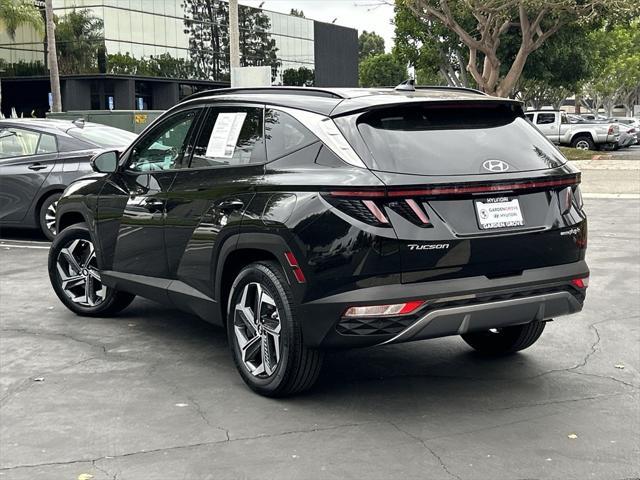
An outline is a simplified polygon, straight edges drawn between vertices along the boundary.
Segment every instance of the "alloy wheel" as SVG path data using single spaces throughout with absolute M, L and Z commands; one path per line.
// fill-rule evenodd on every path
M 243 364 L 251 374 L 257 377 L 266 378 L 274 373 L 280 360 L 280 342 L 281 322 L 279 312 L 273 297 L 268 293 L 262 285 L 253 281 L 245 286 L 235 308 L 233 317 L 235 338 L 240 351 Z
M 45 212 L 45 224 L 47 229 L 55 236 L 56 232 L 56 223 L 55 225 L 56 218 L 56 214 L 58 201 L 57 200 L 49 204 Z
M 97 267 L 95 249 L 93 244 L 89 240 L 81 239 L 73 239 L 60 250 L 56 262 L 56 266 L 60 281 L 60 287 L 72 302 L 84 307 L 94 307 L 99 305 L 106 299 L 107 287 L 102 284 L 100 274 Z
M 579 140 L 576 144 L 576 149 L 585 150 L 589 150 L 589 144 L 587 141 L 583 140 Z

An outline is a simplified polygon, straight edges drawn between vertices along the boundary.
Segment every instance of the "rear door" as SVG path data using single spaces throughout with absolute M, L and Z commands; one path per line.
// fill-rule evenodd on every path
M 22 221 L 34 201 L 37 197 L 38 191 L 53 168 L 58 157 L 56 139 L 54 135 L 38 132 L 34 130 L 6 125 L 0 125 L 0 221 L 9 223 Z
M 523 117 L 521 112 L 506 105 L 463 105 L 415 105 L 376 110 L 352 119 L 366 147 L 358 152 L 372 170 L 387 186 L 386 198 L 374 200 L 387 217 L 399 238 L 404 282 L 410 282 L 475 275 L 507 275 L 527 269 L 579 260 L 574 236 L 561 237 L 555 229 L 575 223 L 579 216 L 562 215 L 560 202 L 562 190 L 576 182 L 575 174 L 555 147 Z
M 170 189 L 167 206 L 166 233 L 168 267 L 171 276 L 213 298 L 213 280 L 219 248 L 229 237 L 238 232 L 243 213 L 253 198 L 256 185 L 263 176 L 265 159 L 264 124 L 264 105 L 226 104 L 209 106 L 194 144 L 194 151 L 189 163 L 179 171 Z

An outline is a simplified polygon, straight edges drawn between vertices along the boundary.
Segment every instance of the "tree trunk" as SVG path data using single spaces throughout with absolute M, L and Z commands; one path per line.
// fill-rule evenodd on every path
M 62 112 L 60 87 L 60 83 L 55 35 L 55 27 L 53 13 L 52 0 L 45 0 L 46 18 L 46 29 L 48 45 L 48 55 L 50 75 L 51 92 L 53 99 L 51 110 L 53 112 Z

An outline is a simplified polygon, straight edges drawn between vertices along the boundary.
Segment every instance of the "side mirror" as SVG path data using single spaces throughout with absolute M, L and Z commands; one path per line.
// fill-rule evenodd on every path
M 104 151 L 96 155 L 90 160 L 90 164 L 93 170 L 99 173 L 112 173 L 116 171 L 118 166 L 118 157 L 119 155 L 117 150 L 107 150 L 109 151 Z

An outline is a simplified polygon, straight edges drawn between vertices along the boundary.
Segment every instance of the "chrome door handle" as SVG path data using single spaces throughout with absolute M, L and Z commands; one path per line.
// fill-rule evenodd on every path
M 216 209 L 217 208 L 223 211 L 232 210 L 238 210 L 244 207 L 244 202 L 238 199 L 231 199 L 229 200 L 223 201 L 216 205 Z
M 47 167 L 47 166 L 40 163 L 34 163 L 27 168 L 34 171 L 37 171 L 48 168 Z

